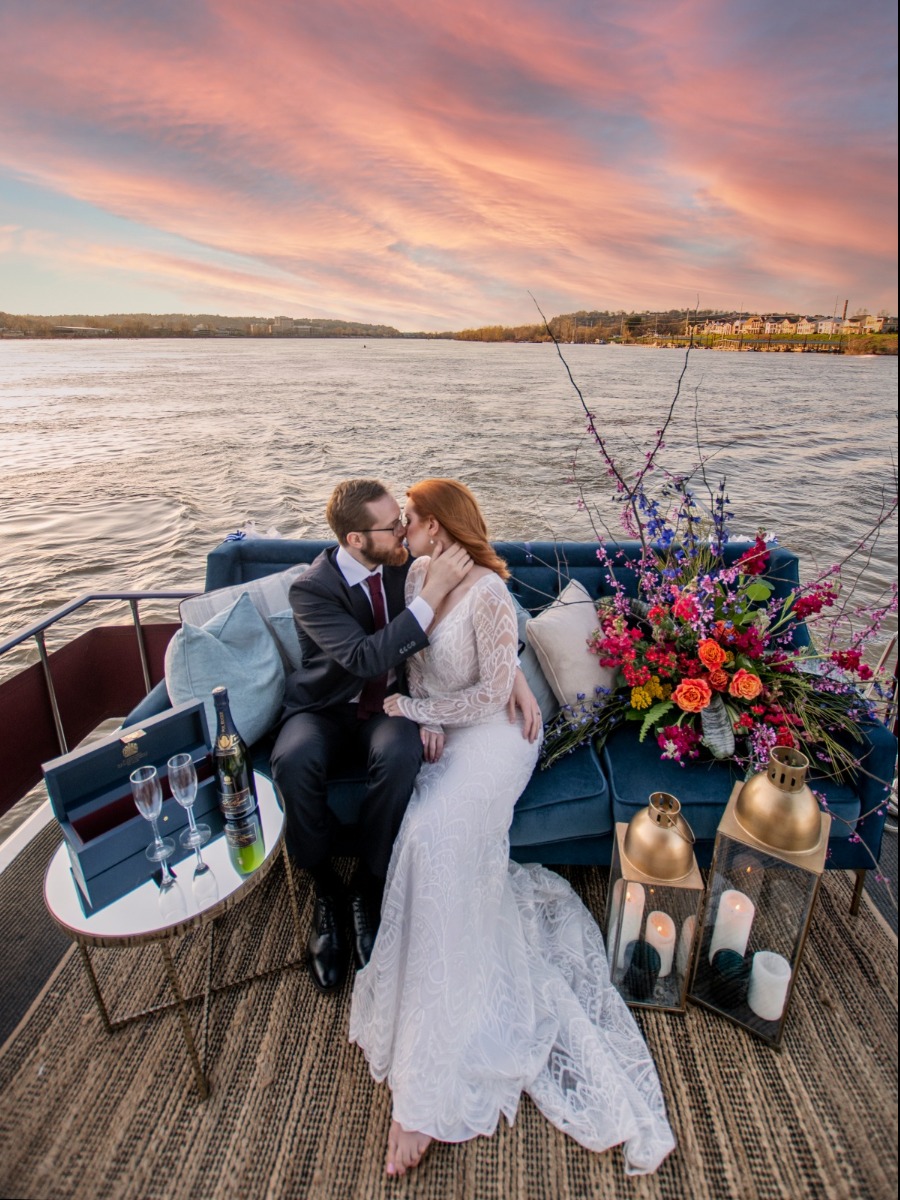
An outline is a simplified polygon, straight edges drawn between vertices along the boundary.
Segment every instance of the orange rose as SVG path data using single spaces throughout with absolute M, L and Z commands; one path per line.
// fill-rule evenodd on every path
M 712 696 L 711 688 L 704 678 L 684 679 L 673 692 L 672 697 L 681 709 L 687 712 L 698 712 L 707 707 L 710 703 Z
M 722 669 L 716 669 L 709 672 L 708 681 L 713 689 L 718 692 L 723 692 L 727 690 L 729 683 L 729 677 L 726 671 Z
M 751 700 L 757 697 L 762 691 L 762 682 L 757 675 L 744 669 L 739 669 L 735 674 L 730 683 L 729 690 L 730 695 L 743 700 Z
M 726 653 L 718 643 L 712 639 L 706 639 L 700 643 L 698 649 L 698 656 L 703 664 L 711 671 L 713 671 L 725 662 Z

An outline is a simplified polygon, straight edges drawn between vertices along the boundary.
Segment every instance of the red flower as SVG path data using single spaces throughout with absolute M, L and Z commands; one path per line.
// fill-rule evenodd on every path
M 676 653 L 671 645 L 667 644 L 663 646 L 652 645 L 648 648 L 645 655 L 646 661 L 652 665 L 661 677 L 669 677 L 675 674 L 678 668 L 678 663 Z
M 641 686 L 649 682 L 651 677 L 651 672 L 649 668 L 645 666 L 636 666 L 631 663 L 625 663 L 622 668 L 623 674 L 626 681 L 630 687 L 634 687 Z
M 663 728 L 662 732 L 657 735 L 657 742 L 662 752 L 661 758 L 679 761 L 684 757 L 695 758 L 699 755 L 700 734 L 688 726 L 671 725 Z
M 756 627 L 752 626 L 733 638 L 733 644 L 737 650 L 752 658 L 762 657 L 765 647 L 764 639 Z
M 753 546 L 737 559 L 736 564 L 744 575 L 764 575 L 768 568 L 770 558 L 763 536 L 757 535 Z
M 729 677 L 726 671 L 719 668 L 710 672 L 707 678 L 710 685 L 714 690 L 721 693 L 727 690 L 729 682 Z
M 793 606 L 793 612 L 798 619 L 804 619 L 810 615 L 818 614 L 823 608 L 833 606 L 837 597 L 837 590 L 829 584 L 820 584 L 811 591 L 809 595 L 797 598 Z
M 682 593 L 676 600 L 672 609 L 673 615 L 678 619 L 689 622 L 695 619 L 699 614 L 699 607 L 695 596 L 690 594 Z
M 862 661 L 861 652 L 857 650 L 838 651 L 832 651 L 831 660 L 842 669 L 856 673 L 860 680 L 866 681 L 872 678 L 873 673 L 870 667 Z

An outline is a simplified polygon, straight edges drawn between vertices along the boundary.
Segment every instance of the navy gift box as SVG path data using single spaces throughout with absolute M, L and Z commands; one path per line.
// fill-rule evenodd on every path
M 174 800 L 168 785 L 166 765 L 169 758 L 180 752 L 190 752 L 196 765 L 199 783 L 194 812 L 197 821 L 218 810 L 209 737 L 203 703 L 193 700 L 137 725 L 120 730 L 106 738 L 43 764 L 44 777 L 51 805 L 66 841 L 74 877 L 88 909 L 97 910 L 150 879 L 161 868 L 147 859 L 145 852 L 153 837 L 151 824 L 139 815 L 133 800 L 129 776 L 138 766 L 156 765 L 162 786 L 163 804 L 158 824 L 161 835 L 175 837 L 176 853 L 169 861 L 170 866 L 194 852 L 181 848 L 178 835 L 188 824 L 186 811 Z

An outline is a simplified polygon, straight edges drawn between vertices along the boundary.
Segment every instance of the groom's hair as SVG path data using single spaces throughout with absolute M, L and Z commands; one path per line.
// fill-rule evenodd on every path
M 326 507 L 326 518 L 341 545 L 345 545 L 350 532 L 367 530 L 371 523 L 371 515 L 368 510 L 368 504 L 378 500 L 389 493 L 383 482 L 373 479 L 352 479 L 343 481 L 335 487 Z

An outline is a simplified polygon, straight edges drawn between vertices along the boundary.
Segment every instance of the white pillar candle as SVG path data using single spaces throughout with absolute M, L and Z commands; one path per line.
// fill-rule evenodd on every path
M 659 978 L 667 977 L 671 973 L 675 949 L 675 924 L 671 917 L 660 911 L 653 911 L 648 914 L 645 938 L 647 943 L 656 950 L 660 958 Z
M 611 897 L 609 919 L 606 929 L 607 949 L 607 958 L 611 958 L 614 940 L 619 918 L 624 887 L 624 880 L 620 878 L 614 884 Z
M 779 954 L 768 951 L 758 951 L 753 957 L 748 990 L 748 1003 L 752 1011 L 763 1020 L 776 1021 L 780 1019 L 784 1010 L 791 977 L 791 966 L 788 960 Z
M 695 915 L 689 915 L 684 922 L 679 939 L 677 958 L 677 971 L 681 977 L 687 974 L 690 964 L 690 960 L 696 925 L 696 919 Z
M 624 887 L 624 902 L 621 906 L 619 948 L 616 964 L 618 970 L 624 970 L 626 951 L 630 943 L 639 939 L 641 930 L 645 900 L 645 890 L 641 884 L 622 880 Z
M 724 891 L 720 898 L 709 953 L 710 964 L 719 949 L 731 949 L 744 956 L 755 911 L 754 903 L 744 894 L 738 891 L 729 889 Z

